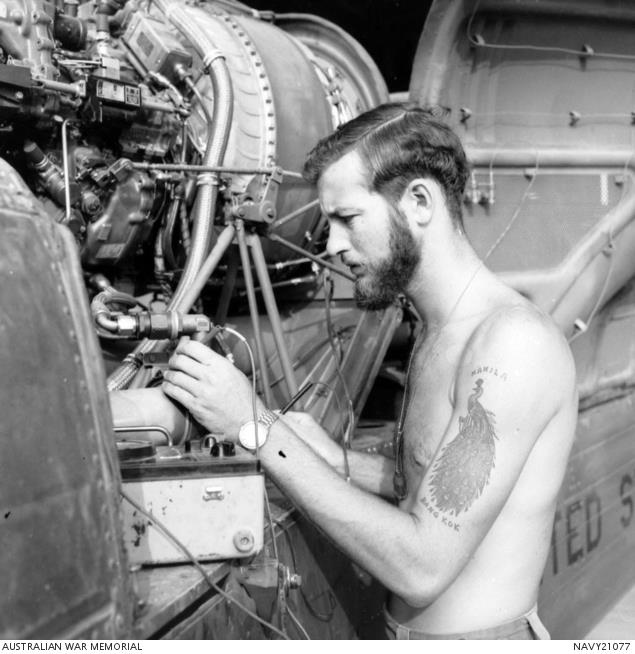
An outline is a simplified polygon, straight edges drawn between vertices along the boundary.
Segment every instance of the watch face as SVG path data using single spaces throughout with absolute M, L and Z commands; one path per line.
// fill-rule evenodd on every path
M 259 423 L 254 423 L 254 421 L 249 421 L 243 425 L 240 429 L 238 437 L 239 442 L 245 449 L 254 450 L 258 447 L 262 447 L 267 439 L 269 428 Z M 257 434 L 257 443 L 256 440 L 256 432 Z

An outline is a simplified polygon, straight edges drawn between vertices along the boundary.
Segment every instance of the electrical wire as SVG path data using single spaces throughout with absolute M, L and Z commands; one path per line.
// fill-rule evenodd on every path
M 612 53 L 578 50 L 566 48 L 537 46 L 529 44 L 498 44 L 486 43 L 482 37 L 476 38 L 472 33 L 472 26 L 482 0 L 478 0 L 470 16 L 466 29 L 466 35 L 469 42 L 475 47 L 494 49 L 525 50 L 540 52 L 554 52 L 573 55 L 586 58 L 609 58 L 627 60 L 635 60 L 635 56 Z M 578 332 L 571 336 L 568 342 L 571 343 L 588 330 L 590 324 L 601 307 L 613 271 L 615 260 L 614 247 L 611 235 L 609 235 L 609 253 L 611 260 L 603 285 L 597 300 L 583 326 Z M 515 213 L 507 226 L 484 258 L 484 262 L 498 246 L 509 231 L 514 223 L 538 173 L 538 160 L 534 174 Z M 630 114 L 609 114 L 595 113 L 593 114 L 584 114 L 584 118 L 620 118 L 625 116 L 632 119 Z M 554 115 L 544 112 L 523 114 L 519 111 L 518 114 L 527 117 L 534 115 Z M 503 112 L 491 114 L 498 117 L 502 115 L 517 115 L 512 112 Z M 630 159 L 624 165 L 624 176 L 628 165 Z M 625 184 L 620 202 L 625 194 Z
M 265 487 L 265 504 L 266 510 L 272 542 L 272 546 L 274 551 L 274 558 L 278 561 L 280 561 L 274 529 L 274 523 L 272 518 L 272 514 L 268 494 Z
M 500 244 L 512 227 L 521 211 L 522 207 L 530 192 L 538 175 L 539 167 L 539 162 L 538 153 L 536 153 L 536 164 L 531 178 L 524 192 L 514 213 L 506 226 L 492 246 L 491 246 L 483 259 L 483 263 L 487 260 Z
M 607 246 L 604 251 L 611 259 L 603 285 L 597 300 L 589 314 L 587 320 L 583 323 L 583 327 L 577 332 L 572 335 L 568 340 L 569 345 L 583 334 L 587 332 L 592 320 L 596 317 L 597 313 L 601 307 L 604 299 L 615 264 L 615 245 L 613 241 L 613 236 L 609 232 Z M 625 162 L 623 173 L 623 177 L 626 178 L 628 167 L 633 155 Z M 618 204 L 622 202 L 626 194 L 626 183 L 624 183 Z M 633 140 L 631 135 L 631 145 Z
M 295 615 L 289 606 L 287 604 L 286 611 L 287 613 L 294 623 L 299 631 L 303 635 L 306 640 L 311 640 L 311 639 L 308 633 L 301 623 Z
M 152 514 L 140 505 L 125 492 L 126 491 L 120 490 L 121 496 L 136 510 L 150 520 L 152 525 L 180 550 L 193 564 L 213 590 L 238 607 L 253 619 L 274 632 L 286 640 L 290 638 L 271 623 L 261 618 L 255 613 L 229 594 L 213 581 L 200 562 L 179 539 Z
M 298 356 L 296 360 L 294 360 L 293 365 L 294 370 L 296 370 L 309 361 L 313 356 L 318 354 L 322 350 L 323 346 L 328 344 L 328 335 L 327 338 L 313 343 L 311 347 L 303 354 Z M 355 324 L 342 327 L 341 325 L 338 331 L 340 337 L 345 334 L 349 333 L 355 329 Z M 280 375 L 269 382 L 272 388 L 284 381 L 284 375 Z M 274 355 L 272 355 L 269 360 L 273 360 Z
M 338 362 L 342 362 L 343 354 L 341 340 L 335 331 L 332 319 L 331 306 L 331 301 L 334 290 L 334 285 L 330 276 L 327 270 L 324 270 L 323 275 L 322 282 L 324 294 L 324 306 L 327 329 L 330 344 Z
M 259 451 L 260 444 L 259 442 L 257 429 L 256 384 L 256 371 L 255 360 L 252 349 L 247 339 L 238 331 L 230 327 L 224 326 L 219 328 L 219 334 L 225 332 L 229 333 L 243 343 L 247 350 L 250 362 L 252 382 L 252 409 L 253 419 L 256 431 L 256 459 L 260 462 Z M 275 560 L 280 564 L 280 560 L 275 533 L 270 502 L 267 489 L 265 483 L 264 492 L 264 498 L 267 518 L 270 530 L 272 546 Z M 307 640 L 311 640 L 305 629 L 287 605 L 285 609 L 297 627 Z
M 341 345 L 333 327 L 330 306 L 331 296 L 334 287 L 328 269 L 323 269 L 323 282 L 325 306 L 325 314 L 330 345 L 332 350 L 336 369 L 336 373 L 343 388 L 347 403 L 348 415 L 348 423 L 346 429 L 343 433 L 342 443 L 342 447 L 344 459 L 344 465 L 345 479 L 347 483 L 351 482 L 350 468 L 348 457 L 348 449 L 350 449 L 351 434 L 354 424 L 354 411 L 353 404 L 350 393 L 341 368 Z
M 510 119 L 516 118 L 525 121 L 529 118 L 552 118 L 557 120 L 557 124 L 561 124 L 561 119 L 571 122 L 573 117 L 571 112 L 553 112 L 511 111 L 502 111 L 482 112 L 474 113 L 470 118 L 471 122 L 476 116 L 480 119 L 488 118 L 501 119 L 507 118 Z M 632 127 L 633 116 L 630 112 L 606 113 L 593 112 L 589 113 L 583 112 L 578 115 L 576 122 L 580 122 L 598 119 L 608 119 L 623 120 L 628 123 L 625 127 Z M 525 125 L 523 122 L 517 123 Z
M 352 406 L 352 401 L 348 405 L 348 420 L 345 428 L 344 424 L 341 425 L 342 432 L 341 439 L 344 458 L 345 474 L 345 478 L 348 484 L 351 481 L 349 464 L 348 459 L 348 451 L 344 446 L 347 440 L 350 448 L 350 437 L 347 436 L 347 433 L 354 421 L 354 414 Z M 337 410 L 339 414 L 343 414 L 344 412 L 340 397 L 335 392 L 335 388 L 327 383 L 322 381 L 310 382 L 315 386 L 322 386 L 326 388 L 328 392 L 335 398 L 337 406 Z
M 583 334 L 587 332 L 592 320 L 596 317 L 597 313 L 601 307 L 604 296 L 608 288 L 610 278 L 612 274 L 615 263 L 615 245 L 613 241 L 613 235 L 609 232 L 607 247 L 604 252 L 611 256 L 611 260 L 601 291 L 595 304 L 590 312 L 586 322 L 583 323 L 583 328 L 576 332 L 568 340 L 569 345 Z M 626 194 L 626 178 L 628 169 L 634 154 L 632 154 L 625 162 L 622 174 L 624 182 L 618 204 L 622 202 Z M 631 132 L 631 151 L 633 148 L 633 136 Z
M 252 414 L 255 432 L 256 452 L 256 457 L 259 461 L 259 442 L 258 433 L 256 428 L 258 421 L 256 401 L 257 396 L 256 385 L 256 368 L 255 361 L 252 349 L 247 340 L 241 333 L 234 329 L 225 325 L 220 327 L 220 332 L 226 332 L 231 334 L 239 340 L 245 347 L 249 357 L 251 370 L 252 396 Z
M 301 596 L 309 612 L 317 619 L 322 622 L 330 622 L 334 615 L 337 604 L 336 600 L 330 586 L 327 589 L 330 606 L 329 613 L 325 614 L 318 611 L 310 602 L 306 596 L 303 586 L 300 584 L 299 591 Z M 276 520 L 276 524 L 280 527 L 280 531 L 283 533 L 289 549 L 294 570 L 298 569 L 297 561 L 293 542 L 288 532 L 280 522 Z
M 611 235 L 609 233 L 609 240 L 606 251 L 609 257 L 610 255 L 610 262 L 603 285 L 597 300 L 589 314 L 587 319 L 583 324 L 583 328 L 581 328 L 568 339 L 569 345 L 583 334 L 587 332 L 592 321 L 601 307 L 613 270 L 615 261 L 615 256 L 613 240 Z
M 473 46 L 488 49 L 523 50 L 538 52 L 568 54 L 574 55 L 579 58 L 606 58 L 624 60 L 635 61 L 635 55 L 612 53 L 579 50 L 554 46 L 540 46 L 529 44 L 497 44 L 487 43 L 483 40 L 479 40 L 472 35 L 471 27 L 482 0 L 478 0 L 467 24 L 466 33 L 468 40 Z

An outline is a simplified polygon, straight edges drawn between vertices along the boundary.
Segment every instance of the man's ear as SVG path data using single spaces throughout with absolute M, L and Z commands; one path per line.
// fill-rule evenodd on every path
M 411 181 L 408 185 L 402 197 L 402 209 L 413 218 L 418 225 L 423 226 L 427 225 L 432 218 L 434 197 L 429 180 L 418 178 Z

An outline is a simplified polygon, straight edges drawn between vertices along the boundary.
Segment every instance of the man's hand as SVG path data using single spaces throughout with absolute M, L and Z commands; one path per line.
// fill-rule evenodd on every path
M 179 344 L 169 361 L 170 370 L 165 373 L 162 388 L 166 395 L 183 405 L 202 426 L 214 433 L 221 433 L 230 440 L 236 440 L 240 426 L 253 419 L 251 382 L 227 360 L 199 342 L 188 340 Z M 262 402 L 257 398 L 257 414 L 264 408 Z

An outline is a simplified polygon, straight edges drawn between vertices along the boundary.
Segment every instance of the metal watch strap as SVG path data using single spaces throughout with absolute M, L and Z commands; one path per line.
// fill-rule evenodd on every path
M 253 452 L 264 445 L 268 438 L 270 427 L 278 420 L 279 415 L 265 408 L 258 416 L 256 422 L 250 420 L 240 428 L 238 436 L 238 442 L 244 448 Z
M 264 408 L 258 416 L 257 421 L 259 423 L 270 429 L 273 424 L 278 420 L 279 414 L 275 413 L 267 408 Z

